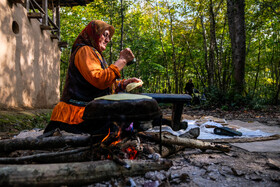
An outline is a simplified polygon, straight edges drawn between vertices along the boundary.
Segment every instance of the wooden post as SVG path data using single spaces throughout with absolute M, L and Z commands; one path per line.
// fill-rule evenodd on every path
M 58 28 L 58 31 L 57 34 L 60 42 L 60 0 L 58 0 L 58 2 L 56 8 L 56 24 Z
M 47 26 L 48 24 L 48 0 L 43 0 L 42 3 L 42 7 L 45 13 L 44 18 L 43 16 L 42 24 Z
M 43 14 L 39 12 L 38 13 L 36 12 L 28 12 L 27 15 L 29 19 L 42 19 L 43 18 Z
M 25 6 L 27 10 L 27 12 L 29 12 L 30 6 L 30 0 L 25 0 Z
M 52 7 L 52 18 L 53 22 L 55 22 L 56 16 L 56 7 Z
M 174 131 L 176 131 L 180 130 L 181 117 L 183 109 L 183 107 L 184 103 L 173 103 L 172 118 L 172 124 L 171 126 Z

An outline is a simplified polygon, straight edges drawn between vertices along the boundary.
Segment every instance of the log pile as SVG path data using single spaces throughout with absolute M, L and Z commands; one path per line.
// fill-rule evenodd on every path
M 102 181 L 112 177 L 140 175 L 144 174 L 148 171 L 161 170 L 167 170 L 172 166 L 171 162 L 165 159 L 170 155 L 175 153 L 185 148 L 197 148 L 203 150 L 211 149 L 226 152 L 230 151 L 230 147 L 223 144 L 212 143 L 194 139 L 186 138 L 181 138 L 170 134 L 162 133 L 161 136 L 157 133 L 145 132 L 132 132 L 121 136 L 117 133 L 110 133 L 100 142 L 93 142 L 93 137 L 89 135 L 56 136 L 18 139 L 4 140 L 0 140 L 0 186 L 5 185 L 12 186 L 23 185 L 61 185 L 74 184 L 84 185 Z M 158 156 L 160 152 L 162 156 Z M 157 154 L 157 157 L 152 156 Z

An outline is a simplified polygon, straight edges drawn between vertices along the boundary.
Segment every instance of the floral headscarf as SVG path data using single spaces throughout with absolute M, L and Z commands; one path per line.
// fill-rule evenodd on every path
M 94 20 L 89 23 L 78 36 L 75 41 L 72 47 L 72 52 L 74 52 L 78 46 L 82 45 L 86 45 L 94 47 L 100 54 L 101 52 L 101 51 L 98 44 L 101 36 L 104 32 L 105 30 L 109 30 L 110 32 L 110 39 L 111 39 L 115 31 L 114 27 L 100 20 Z

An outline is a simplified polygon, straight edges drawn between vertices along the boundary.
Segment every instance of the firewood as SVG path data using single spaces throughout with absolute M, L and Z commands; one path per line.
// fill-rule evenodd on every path
M 160 155 L 164 158 L 168 158 L 167 157 L 176 153 L 184 149 L 185 148 L 187 147 L 185 146 L 171 145 L 173 146 L 163 146 L 162 149 L 162 155 Z
M 77 147 L 86 146 L 90 144 L 91 137 L 88 135 L 80 135 L 78 136 L 58 136 L 41 138 L 31 138 L 13 139 L 1 140 L 0 143 L 0 152 L 11 152 L 17 150 L 47 149 L 52 148 L 59 148 L 64 147 L 68 145 L 73 147 Z
M 80 186 L 108 180 L 115 177 L 126 176 L 131 176 L 142 175 L 149 171 L 162 170 L 168 170 L 172 165 L 172 161 L 162 160 L 156 161 L 134 160 L 124 160 L 131 166 L 130 170 L 126 169 L 123 167 L 110 160 L 105 160 L 103 161 L 88 162 L 72 163 L 50 164 L 46 164 L 18 165 L 0 165 L 0 186 L 45 186 L 50 186 L 69 185 L 73 186 L 77 185 Z
M 165 146 L 167 145 L 162 145 L 162 151 L 161 156 L 162 158 L 166 158 L 171 155 L 177 153 L 187 147 L 185 146 L 171 145 Z M 152 154 L 159 153 L 159 146 L 150 146 L 146 144 L 144 145 L 145 147 L 145 151 L 149 153 L 147 154 Z
M 206 150 L 208 149 L 215 150 L 219 150 L 225 152 L 229 152 L 230 150 L 230 146 L 208 142 L 207 142 L 200 140 L 195 139 L 183 138 L 172 135 L 165 133 L 163 133 L 161 137 L 161 140 L 163 144 L 170 145 L 176 145 L 183 146 L 191 148 L 198 148 L 202 150 Z M 138 134 L 141 135 L 142 135 L 153 139 L 157 141 L 160 141 L 160 137 L 159 133 L 147 132 L 142 132 Z
M 241 143 L 250 142 L 263 141 L 276 140 L 280 138 L 280 135 L 278 134 L 274 135 L 265 137 L 261 137 L 245 138 L 235 138 L 221 139 L 205 140 L 206 141 L 218 143 Z
M 118 148 L 122 150 L 129 147 L 134 147 L 137 151 L 141 151 L 143 150 L 143 146 L 141 144 L 139 140 L 127 140 L 126 142 L 122 142 L 118 144 L 117 145 Z
M 77 149 L 59 152 L 42 153 L 38 154 L 31 155 L 18 157 L 0 157 L 0 164 L 17 164 L 33 162 L 38 163 L 48 163 L 56 161 L 54 160 L 59 160 L 56 158 L 60 157 L 73 154 L 84 152 L 90 150 L 90 147 L 82 147 L 84 148 L 79 148 Z M 66 161 L 65 157 L 62 161 L 64 160 L 64 162 Z M 80 162 L 82 158 L 80 156 Z M 67 160 L 68 162 L 70 161 L 68 160 Z

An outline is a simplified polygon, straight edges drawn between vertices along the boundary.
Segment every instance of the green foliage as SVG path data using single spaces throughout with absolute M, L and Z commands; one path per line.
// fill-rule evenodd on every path
M 272 103 L 269 103 L 269 100 L 256 96 L 252 93 L 249 93 L 245 95 L 241 95 L 234 92 L 235 91 L 223 92 L 215 87 L 211 87 L 206 93 L 206 97 L 207 99 L 203 107 L 210 108 L 220 108 L 223 110 L 235 110 L 241 108 L 246 108 L 250 109 L 259 110 L 263 109 L 268 105 Z
M 231 42 L 229 36 L 227 12 L 227 1 L 213 0 L 213 10 L 215 14 L 216 46 L 214 53 L 215 59 L 213 74 L 214 85 L 209 85 L 209 64 L 210 32 L 210 22 L 209 1 L 203 0 L 181 0 L 177 1 L 165 0 L 151 0 L 147 1 L 123 0 L 124 26 L 123 48 L 131 48 L 137 60 L 136 64 L 126 67 L 123 71 L 123 78 L 140 77 L 144 82 L 141 92 L 184 93 L 184 86 L 188 79 L 192 78 L 197 88 L 209 90 L 207 94 L 207 106 L 221 106 L 225 110 L 239 107 L 243 105 L 258 108 L 266 104 L 275 103 L 280 100 L 280 94 L 276 95 L 280 82 L 280 45 L 279 0 L 275 2 L 246 0 L 245 14 L 246 28 L 246 49 L 245 86 L 244 95 L 239 95 L 232 92 L 233 68 L 231 53 Z M 62 85 L 65 77 L 71 46 L 80 32 L 91 20 L 98 19 L 105 21 L 113 25 L 116 29 L 115 35 L 104 53 L 105 58 L 110 64 L 117 60 L 120 52 L 121 28 L 121 6 L 119 0 L 97 0 L 83 7 L 61 8 L 61 32 L 62 40 L 69 42 L 69 48 L 62 51 L 61 74 Z M 108 53 L 110 46 L 112 53 Z

